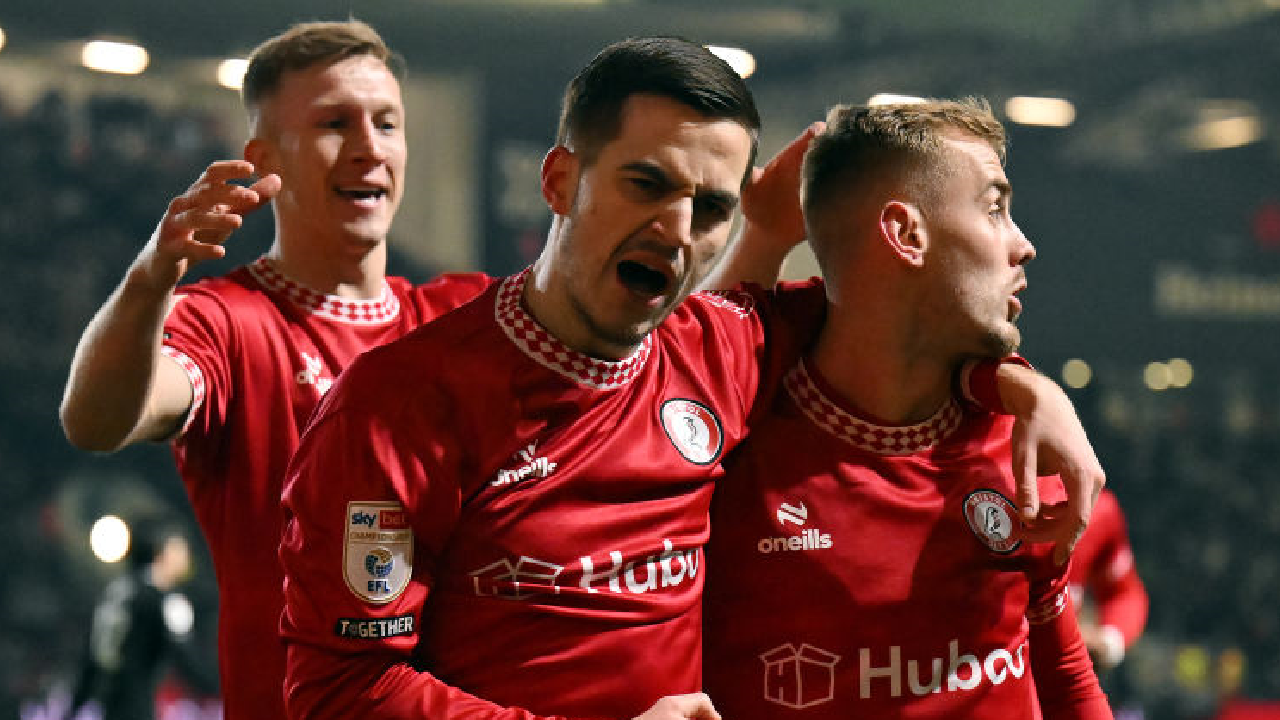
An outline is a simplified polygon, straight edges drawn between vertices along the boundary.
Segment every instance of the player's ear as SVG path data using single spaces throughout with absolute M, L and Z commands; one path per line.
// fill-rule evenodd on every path
M 578 183 L 580 164 L 578 157 L 573 151 L 562 145 L 556 145 L 544 157 L 541 170 L 541 189 L 543 197 L 552 212 L 558 215 L 567 215 L 573 206 Z
M 899 201 L 889 201 L 882 207 L 878 220 L 879 237 L 898 257 L 914 267 L 920 267 L 923 262 L 928 239 L 922 216 L 917 206 Z
M 254 137 L 247 141 L 243 149 L 243 159 L 253 164 L 256 172 L 259 176 L 271 171 L 263 169 L 271 162 L 271 154 L 270 143 L 259 137 Z

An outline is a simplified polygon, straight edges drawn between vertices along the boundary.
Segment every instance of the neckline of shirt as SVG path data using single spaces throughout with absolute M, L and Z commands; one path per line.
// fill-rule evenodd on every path
M 646 335 L 638 348 L 629 356 L 620 360 L 612 361 L 595 358 L 570 348 L 545 329 L 522 305 L 523 290 L 531 271 L 527 268 L 520 273 L 503 279 L 500 284 L 495 303 L 495 320 L 511 341 L 530 358 L 541 365 L 576 383 L 596 390 L 610 390 L 624 386 L 633 381 L 644 367 L 650 355 L 653 342 L 651 333 Z
M 384 277 L 381 295 L 375 299 L 352 299 L 323 293 L 303 285 L 285 276 L 272 259 L 264 255 L 248 266 L 248 271 L 264 288 L 282 295 L 299 308 L 310 313 L 333 321 L 359 325 L 374 325 L 388 323 L 398 318 L 400 311 L 400 303 Z
M 858 448 L 878 455 L 909 455 L 929 449 L 948 437 L 959 427 L 963 413 L 955 399 L 951 398 L 930 418 L 920 423 L 907 426 L 881 426 L 859 417 L 836 401 L 820 384 L 821 380 L 815 369 L 810 368 L 803 358 L 785 376 L 783 382 L 786 392 L 810 421 L 841 440 Z

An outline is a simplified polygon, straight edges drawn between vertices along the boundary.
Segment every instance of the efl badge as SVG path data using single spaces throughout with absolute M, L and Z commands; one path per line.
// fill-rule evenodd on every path
M 708 408 L 697 402 L 685 399 L 673 399 L 667 401 L 661 406 L 660 415 L 662 425 L 667 436 L 679 452 L 689 461 L 702 466 L 714 461 L 719 455 L 723 445 L 723 433 L 719 420 Z
M 971 530 L 988 548 L 997 553 L 1006 554 L 1015 551 L 1021 544 L 1021 540 L 1014 536 L 1016 517 L 1015 509 L 1012 503 L 997 491 L 988 489 L 975 490 L 967 496 L 964 505 L 965 517 Z
M 412 572 L 413 535 L 401 504 L 393 502 L 350 502 L 347 507 L 343 562 L 345 580 L 354 594 L 365 601 L 376 604 L 384 604 L 393 600 L 404 591 Z

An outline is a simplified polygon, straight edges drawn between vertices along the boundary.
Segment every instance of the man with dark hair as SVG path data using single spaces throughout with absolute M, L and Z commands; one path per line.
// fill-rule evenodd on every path
M 373 29 L 359 21 L 302 23 L 263 43 L 251 54 L 243 94 L 251 132 L 242 161 L 215 161 L 183 195 L 173 200 L 156 230 L 82 336 L 74 358 L 62 406 L 62 422 L 70 442 L 83 449 L 111 452 L 134 442 L 168 440 L 211 553 L 220 588 L 219 653 L 226 718 L 232 720 L 282 717 L 285 655 L 277 630 L 283 603 L 277 548 L 282 525 L 279 497 L 286 466 L 310 413 L 339 372 L 361 351 L 397 337 L 476 295 L 490 280 L 482 275 L 449 275 L 421 287 L 385 274 L 388 232 L 402 196 L 406 154 L 403 107 L 394 56 Z M 224 256 L 223 243 L 250 212 L 273 200 L 276 238 L 261 258 L 220 278 L 178 286 L 193 264 Z M 256 175 L 248 188 L 230 182 Z
M 532 267 L 495 285 L 470 304 L 353 363 L 322 403 L 291 467 L 284 498 L 288 518 L 281 554 L 286 571 L 287 706 L 291 717 L 530 717 L 530 713 L 598 717 L 715 717 L 704 698 L 655 699 L 699 691 L 701 547 L 707 536 L 706 510 L 721 451 L 739 440 L 760 376 L 765 333 L 746 296 L 689 295 L 726 242 L 749 165 L 759 121 L 750 93 L 735 72 L 699 45 L 669 37 L 618 42 L 601 52 L 570 84 L 565 139 L 547 154 L 542 170 L 542 193 L 555 214 L 544 250 Z M 577 130 L 579 114 L 617 132 L 595 134 Z
M 702 549 L 709 532 L 707 510 L 722 455 L 742 440 L 756 396 L 768 397 L 784 363 L 816 327 L 824 301 L 820 285 L 806 282 L 775 295 L 755 288 L 720 294 L 692 294 L 728 240 L 732 218 L 750 176 L 758 119 L 749 91 L 735 72 L 700 46 L 674 38 L 636 38 L 613 44 L 596 56 L 568 86 L 560 138 L 541 166 L 542 194 L 554 215 L 543 252 L 529 269 L 499 282 L 459 310 L 353 362 L 318 409 L 289 470 L 284 497 L 287 520 L 281 551 L 286 573 L 287 708 L 291 717 L 530 718 L 533 714 L 628 718 L 718 718 L 700 689 Z
M 728 717 L 763 718 L 801 710 L 805 718 L 1028 718 L 1100 720 L 1111 716 L 1084 648 L 1067 591 L 1067 564 L 1055 558 L 1052 545 L 1029 542 L 1017 505 L 1011 417 L 976 412 L 956 398 L 951 378 L 971 358 L 1002 357 L 1017 350 L 1025 266 L 1036 252 L 1010 215 L 1011 186 L 1004 172 L 1005 132 L 984 101 L 930 101 L 923 104 L 834 108 L 805 158 L 803 192 L 809 239 L 826 277 L 826 318 L 816 341 L 786 375 L 780 392 L 747 441 L 729 458 L 713 504 L 706 600 L 706 689 Z M 1042 496 L 1052 500 L 1063 493 L 1057 478 L 1040 478 Z
M 190 573 L 191 563 L 188 541 L 176 528 L 156 523 L 140 523 L 134 527 L 125 560 L 127 572 L 109 583 L 96 604 L 80 671 L 65 718 L 73 718 L 88 701 L 97 699 L 103 720 L 146 720 L 155 716 L 156 692 L 162 674 L 171 664 L 200 689 L 212 692 L 217 686 L 194 657 L 188 643 L 192 611 L 188 599 L 172 590 Z

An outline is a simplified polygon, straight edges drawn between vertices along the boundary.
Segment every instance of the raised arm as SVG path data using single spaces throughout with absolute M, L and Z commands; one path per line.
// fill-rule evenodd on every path
M 174 288 L 192 265 L 224 255 L 223 241 L 242 224 L 244 215 L 266 203 L 280 190 L 280 179 L 272 174 L 245 188 L 227 181 L 252 176 L 254 166 L 244 161 L 223 161 L 212 163 L 185 193 L 172 201 L 156 229 L 121 281 L 84 330 L 73 357 L 60 411 L 64 431 L 72 444 L 86 450 L 112 452 L 136 441 L 161 439 L 174 433 L 191 405 L 193 395 L 189 380 L 178 364 L 160 354 L 164 322 L 174 300 Z
M 784 148 L 763 168 L 753 168 L 751 180 L 743 190 L 742 203 L 744 222 L 742 232 L 727 248 L 724 255 L 702 285 L 705 290 L 729 289 L 741 282 L 751 282 L 770 288 L 778 281 L 784 260 L 792 249 L 804 240 L 806 234 L 799 192 L 804 154 L 812 138 L 824 128 L 825 123 L 815 122 Z

